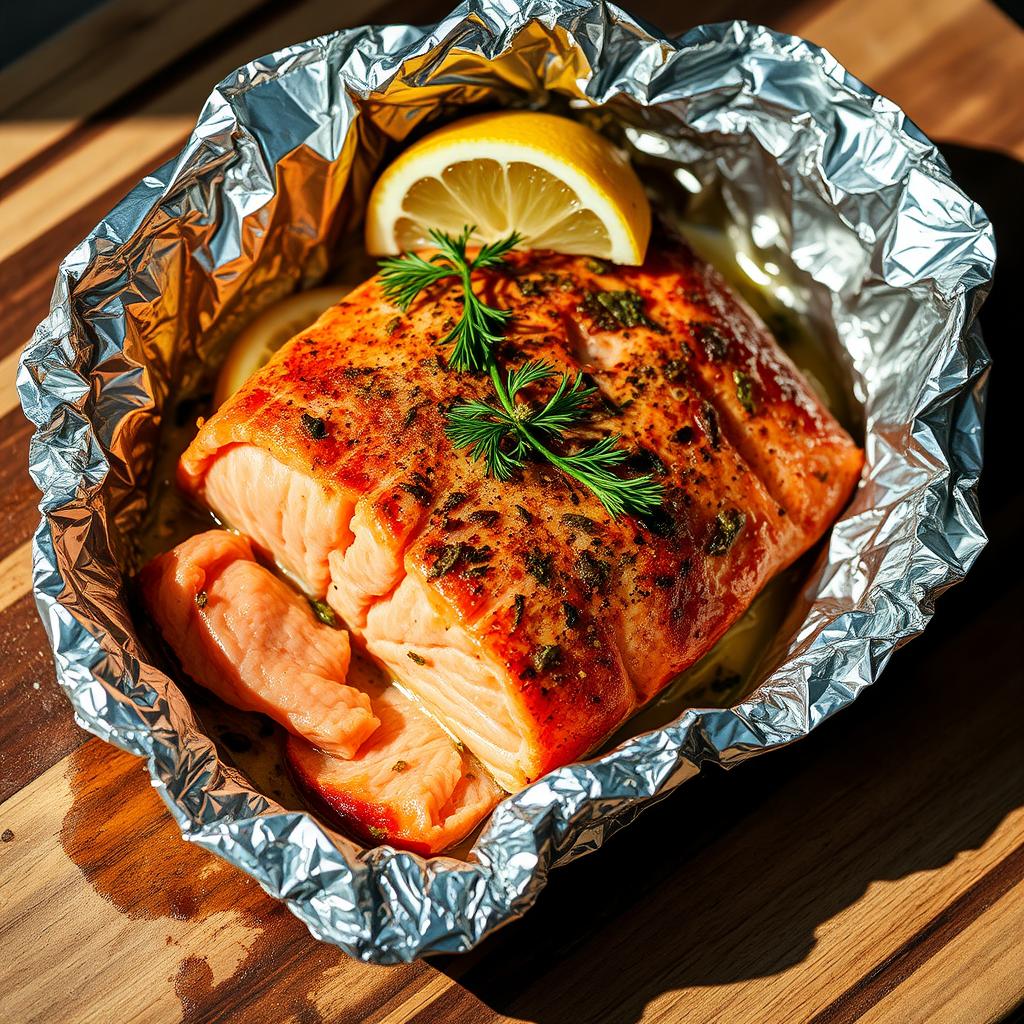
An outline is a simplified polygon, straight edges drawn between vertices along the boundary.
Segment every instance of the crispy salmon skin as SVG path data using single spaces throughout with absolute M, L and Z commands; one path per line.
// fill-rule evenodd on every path
M 815 395 L 760 321 L 734 296 L 717 273 L 682 246 L 654 248 L 641 268 L 610 267 L 588 259 L 541 252 L 514 252 L 505 269 L 475 274 L 475 286 L 489 304 L 512 311 L 512 323 L 496 354 L 504 368 L 537 358 L 571 374 L 585 372 L 602 394 L 584 428 L 574 432 L 580 442 L 615 432 L 629 451 L 624 473 L 652 472 L 666 490 L 662 509 L 647 519 L 612 519 L 592 494 L 542 462 L 529 462 L 512 482 L 492 480 L 445 435 L 446 413 L 458 399 L 492 399 L 486 376 L 450 371 L 439 343 L 461 313 L 460 285 L 444 281 L 423 292 L 404 316 L 382 293 L 379 278 L 370 279 L 289 343 L 202 427 L 179 464 L 179 484 L 341 615 L 357 643 L 422 701 L 484 764 L 508 791 L 591 751 L 643 703 L 710 649 L 766 582 L 818 540 L 849 498 L 860 472 L 863 454 Z M 525 396 L 540 402 L 555 384 L 548 380 Z

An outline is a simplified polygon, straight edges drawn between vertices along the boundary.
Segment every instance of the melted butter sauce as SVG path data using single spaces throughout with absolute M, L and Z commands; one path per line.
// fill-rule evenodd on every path
M 772 580 L 709 653 L 665 688 L 662 693 L 630 719 L 601 749 L 609 749 L 631 736 L 666 725 L 690 707 L 729 707 L 751 692 L 764 677 L 784 620 L 797 602 L 799 591 L 816 554 L 817 548 Z M 726 229 L 683 222 L 676 225 L 696 252 L 715 267 L 772 329 L 782 346 L 841 424 L 856 429 L 856 407 L 842 368 L 807 323 L 778 297 L 790 291 L 774 266 L 759 266 L 739 240 Z M 213 387 L 210 379 L 205 396 L 179 399 L 168 411 L 155 461 L 148 512 L 134 552 L 136 567 L 192 535 L 219 525 L 210 513 L 188 504 L 173 482 L 177 461 L 196 433 L 196 418 L 209 415 Z M 194 708 L 225 757 L 236 764 L 260 790 L 291 810 L 305 805 L 288 778 L 281 754 L 282 730 L 262 716 L 233 709 L 200 687 L 187 683 L 184 688 Z M 384 678 L 380 670 L 354 650 L 351 672 L 379 682 Z M 449 856 L 464 857 L 477 832 L 449 852 Z M 343 266 L 348 269 L 366 257 L 361 253 L 350 255 Z M 333 280 L 353 279 L 343 271 Z

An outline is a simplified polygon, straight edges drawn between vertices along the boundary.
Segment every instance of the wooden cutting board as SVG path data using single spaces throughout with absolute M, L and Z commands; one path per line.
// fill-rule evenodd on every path
M 1024 1001 L 1024 750 L 1019 635 L 1024 593 L 1020 531 L 1024 513 L 1019 454 L 1020 325 L 1007 297 L 1024 249 L 1024 34 L 1003 12 L 983 0 L 930 0 L 910 6 L 876 0 L 708 2 L 698 12 L 703 21 L 742 16 L 802 34 L 829 47 L 852 71 L 898 102 L 946 151 L 960 181 L 991 212 L 1001 250 L 1001 282 L 982 318 L 999 366 L 993 382 L 984 506 L 992 543 L 967 582 L 943 598 L 928 633 L 895 656 L 881 683 L 804 742 L 729 773 L 711 772 L 691 782 L 593 855 L 554 875 L 534 911 L 466 956 L 395 968 L 367 967 L 312 939 L 291 915 L 239 872 L 181 841 L 139 762 L 79 731 L 54 681 L 51 657 L 30 596 L 29 544 L 38 497 L 26 473 L 29 435 L 14 389 L 18 352 L 46 310 L 56 265 L 130 186 L 180 147 L 210 86 L 231 68 L 258 54 L 350 23 L 435 20 L 448 3 L 209 0 L 109 0 L 0 76 L 0 586 L 0 1021 L 463 1022 L 706 1022 L 991 1021 L 1008 1018 Z M 653 0 L 632 5 L 638 14 L 674 32 L 697 15 Z

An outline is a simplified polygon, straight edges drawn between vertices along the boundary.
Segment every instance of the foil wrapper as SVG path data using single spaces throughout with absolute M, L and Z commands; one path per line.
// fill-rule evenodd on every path
M 215 87 L 182 153 L 139 183 L 61 264 L 50 311 L 23 355 L 17 382 L 26 414 L 35 424 L 30 470 L 43 495 L 33 561 L 34 593 L 55 654 L 58 678 L 85 729 L 141 757 L 185 836 L 248 872 L 325 940 L 368 962 L 395 963 L 433 952 L 465 950 L 532 905 L 553 867 L 593 850 L 646 807 L 713 761 L 726 766 L 802 737 L 873 683 L 894 649 L 924 628 L 937 594 L 964 575 L 984 543 L 974 491 L 981 464 L 982 401 L 987 358 L 974 317 L 990 282 L 995 246 L 984 212 L 953 184 L 942 156 L 896 106 L 855 79 L 825 51 L 801 39 L 740 22 L 712 25 L 669 39 L 610 5 L 569 0 L 471 0 L 434 27 L 387 26 L 345 30 L 253 60 Z M 867 465 L 862 485 L 830 538 L 779 641 L 775 667 L 751 696 L 729 709 L 690 709 L 668 726 L 630 739 L 605 755 L 554 772 L 500 804 L 466 860 L 359 847 L 326 830 L 309 814 L 283 810 L 222 762 L 175 683 L 152 664 L 133 624 L 124 568 L 132 532 L 138 529 L 167 396 L 189 390 L 252 310 L 323 277 L 341 238 L 356 224 L 376 168 L 415 128 L 483 106 L 553 107 L 600 119 L 641 160 L 667 168 L 698 202 L 713 191 L 763 264 L 782 268 L 792 298 L 849 374 L 863 417 Z

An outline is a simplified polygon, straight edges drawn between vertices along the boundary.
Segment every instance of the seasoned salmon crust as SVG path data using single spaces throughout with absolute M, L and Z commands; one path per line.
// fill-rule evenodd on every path
M 328 601 L 363 649 L 427 707 L 510 791 L 593 750 L 637 708 L 708 651 L 771 577 L 816 543 L 847 501 L 861 470 L 862 455 L 754 314 L 732 294 L 719 275 L 682 246 L 652 250 L 641 268 L 609 267 L 588 259 L 542 252 L 513 252 L 505 269 L 475 274 L 474 286 L 490 306 L 512 310 L 512 322 L 495 355 L 504 368 L 535 358 L 571 374 L 585 372 L 603 399 L 577 437 L 581 442 L 616 432 L 630 452 L 624 473 L 652 472 L 665 489 L 664 506 L 649 519 L 611 519 L 594 496 L 542 462 L 527 462 L 517 479 L 498 483 L 446 437 L 447 412 L 456 400 L 492 397 L 486 376 L 450 371 L 439 343 L 461 313 L 460 284 L 445 280 L 422 293 L 405 315 L 384 297 L 378 277 L 367 281 L 286 345 L 204 424 L 179 463 L 179 485 L 288 573 L 310 596 Z M 551 392 L 552 380 L 525 394 L 536 402 Z

